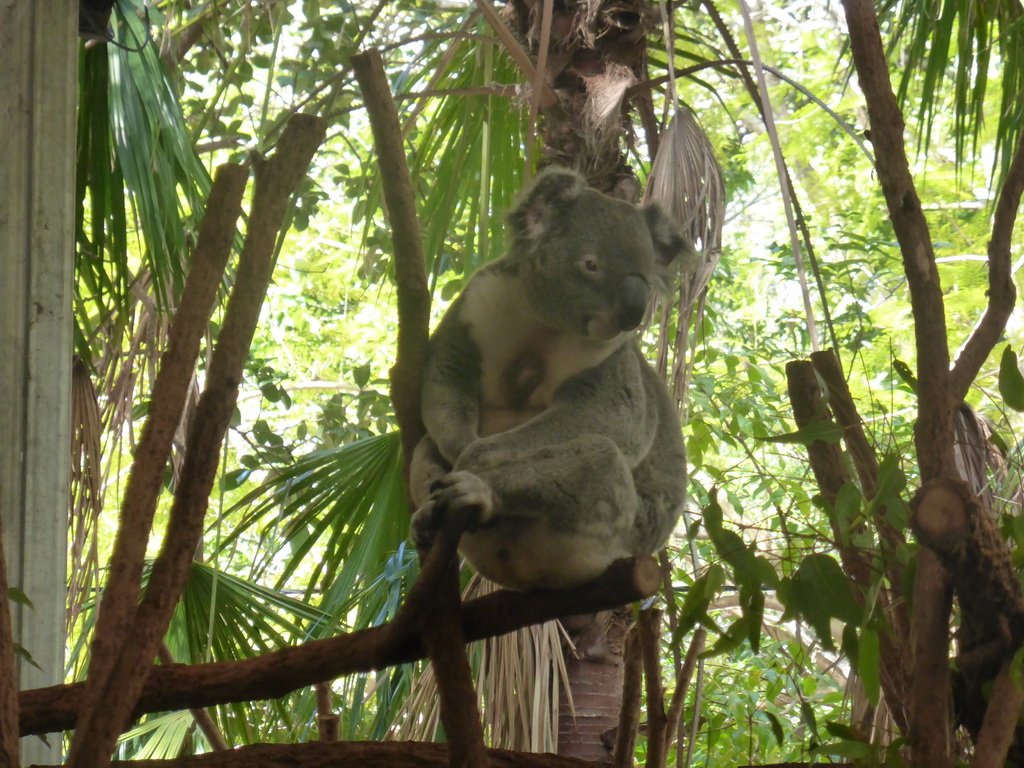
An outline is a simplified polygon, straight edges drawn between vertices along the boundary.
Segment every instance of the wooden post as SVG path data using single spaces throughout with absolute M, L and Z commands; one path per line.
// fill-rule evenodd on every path
M 33 688 L 63 681 L 65 629 L 65 583 L 70 441 L 70 396 L 72 337 L 74 147 L 77 76 L 77 13 L 62 0 L 0 0 L 0 176 L 0 509 L 9 585 L 24 592 L 35 607 L 11 603 L 15 641 L 31 654 L 41 670 L 22 660 L 18 666 L 20 688 Z M 50 747 L 35 737 L 22 741 L 22 762 L 60 762 L 60 737 L 50 739 Z

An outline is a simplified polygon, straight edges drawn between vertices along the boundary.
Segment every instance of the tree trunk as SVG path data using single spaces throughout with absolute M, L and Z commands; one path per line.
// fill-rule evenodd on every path
M 565 662 L 570 692 L 560 689 L 558 745 L 558 755 L 611 764 L 621 704 L 623 671 L 623 651 L 625 636 L 631 622 L 631 613 L 625 609 L 562 619 L 574 644 L 566 648 Z

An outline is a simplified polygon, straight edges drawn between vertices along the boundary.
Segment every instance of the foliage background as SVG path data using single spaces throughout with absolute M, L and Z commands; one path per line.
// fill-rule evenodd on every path
M 527 104 L 505 88 L 523 79 L 473 5 L 457 2 L 161 2 L 146 10 L 134 0 L 118 0 L 113 36 L 136 51 L 110 45 L 83 48 L 79 137 L 76 338 L 86 394 L 76 412 L 83 428 L 74 487 L 70 677 L 81 673 L 94 593 L 106 557 L 134 437 L 146 412 L 146 395 L 214 166 L 271 147 L 289 113 L 308 110 L 329 117 L 332 127 L 307 184 L 296 197 L 225 456 L 217 508 L 166 644 L 177 661 L 228 659 L 386 621 L 417 569 L 405 542 L 407 514 L 386 381 L 394 353 L 395 315 L 389 241 L 367 125 L 346 57 L 364 47 L 382 47 L 405 125 L 437 315 L 476 267 L 502 252 L 502 216 L 522 183 L 524 148 L 530 132 Z M 691 752 L 674 758 L 697 766 L 807 759 L 822 742 L 847 755 L 861 748 L 838 724 L 851 721 L 858 684 L 877 693 L 877 660 L 851 659 L 767 590 L 761 617 L 739 609 L 743 584 L 706 518 L 718 516 L 775 578 L 794 578 L 835 546 L 800 444 L 765 440 L 794 431 L 785 393 L 784 364 L 812 350 L 768 134 L 727 52 L 727 44 L 707 5 L 678 4 L 673 11 L 676 67 L 710 64 L 679 80 L 680 94 L 715 146 L 729 198 L 722 256 L 709 288 L 685 413 L 692 482 L 691 516 L 671 544 L 682 625 L 705 624 L 711 650 L 683 718 L 697 726 Z M 898 366 L 914 364 L 912 325 L 899 253 L 872 170 L 861 97 L 851 73 L 840 9 L 823 0 L 801 0 L 755 8 L 756 42 L 766 66 L 779 138 L 813 245 L 812 300 L 817 321 L 826 324 L 874 443 L 888 459 L 894 492 L 913 479 L 913 388 Z M 969 333 L 985 303 L 985 248 L 994 194 L 1021 117 L 1015 28 L 997 12 L 985 23 L 930 3 L 891 3 L 881 10 L 910 133 L 917 182 L 936 241 L 953 348 Z M 336 682 L 333 695 L 343 739 L 383 738 L 416 715 L 403 708 L 418 680 L 412 668 Z M 315 700 L 310 690 L 277 701 L 217 708 L 213 716 L 230 743 L 306 740 L 315 729 Z M 169 756 L 208 748 L 187 713 L 148 717 L 122 741 L 123 756 Z M 991 421 L 1014 476 L 1019 450 L 1017 424 L 1000 402 L 993 360 L 968 401 Z M 739 4 L 717 4 L 726 29 L 747 56 Z M 643 132 L 636 128 L 630 147 L 641 180 L 651 167 Z M 665 40 L 654 35 L 647 56 L 652 78 L 667 68 Z M 681 629 L 664 639 L 666 670 L 687 642 Z M 1005 531 L 1014 541 L 1024 533 L 1008 504 Z M 837 615 L 866 641 L 867 619 Z M 1013 317 L 1006 342 L 1019 349 L 1022 323 Z M 668 114 L 662 87 L 654 95 L 659 116 Z

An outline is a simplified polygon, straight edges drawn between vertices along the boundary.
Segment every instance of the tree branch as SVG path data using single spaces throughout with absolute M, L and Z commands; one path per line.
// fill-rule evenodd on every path
M 91 646 L 88 679 L 78 727 L 83 733 L 92 731 L 94 719 L 104 717 L 108 684 L 124 647 L 132 641 L 133 625 L 137 609 L 144 559 L 165 469 L 197 359 L 200 345 L 233 243 L 248 171 L 239 165 L 220 166 L 210 193 L 191 266 L 154 383 L 148 413 L 134 458 L 120 512 L 119 523 Z
M 997 677 L 989 700 L 971 764 L 971 768 L 1002 768 L 1014 736 L 1023 703 L 1020 685 L 1019 672 L 1015 680 L 1012 660 L 1006 659 Z
M 869 114 L 872 143 L 876 151 L 875 167 L 901 251 L 911 297 L 918 362 L 918 417 L 915 429 L 917 456 L 923 482 L 943 477 L 955 477 L 953 414 L 957 402 L 950 388 L 949 352 L 942 293 L 929 230 L 911 175 L 904 144 L 904 121 L 893 91 L 874 6 L 871 0 L 843 0 L 854 62 Z M 912 622 L 914 643 L 910 725 L 911 763 L 915 768 L 944 768 L 951 765 L 950 683 L 948 665 L 948 630 L 950 595 L 945 576 L 933 552 L 923 548 L 918 554 Z
M 189 430 L 184 466 L 172 506 L 167 530 L 131 630 L 110 674 L 94 686 L 104 706 L 76 729 L 68 764 L 105 766 L 109 761 L 119 735 L 127 729 L 151 664 L 186 581 L 189 567 L 200 539 L 210 494 L 215 480 L 222 441 L 232 415 L 249 350 L 273 269 L 275 246 L 291 196 L 326 134 L 326 121 L 311 115 L 292 115 L 272 157 L 255 165 L 255 187 L 246 236 L 222 325 L 207 372 L 206 383 Z
M 643 656 L 638 637 L 639 628 L 635 623 L 627 632 L 624 642 L 623 661 L 623 683 L 620 709 L 612 760 L 612 765 L 618 768 L 633 768 L 635 759 L 635 742 L 639 721 L 639 710 L 643 679 Z
M 415 447 L 424 433 L 421 415 L 420 380 L 427 351 L 430 299 L 424 264 L 421 234 L 416 213 L 412 182 L 406 161 L 401 129 L 379 50 L 370 50 L 351 56 L 350 61 L 360 86 L 372 129 L 388 218 L 392 231 L 399 317 L 396 362 L 390 371 L 391 397 L 401 434 L 407 471 Z
M 660 629 L 662 613 L 659 609 L 646 609 L 640 611 L 638 618 L 638 637 L 642 655 L 645 681 L 648 727 L 648 740 L 646 768 L 664 768 L 667 756 L 666 738 L 668 729 L 668 722 L 665 710 L 664 692 L 660 664 Z
M 397 641 L 387 637 L 388 625 L 286 648 L 244 660 L 191 665 L 151 666 L 134 715 L 281 697 L 292 691 L 348 674 L 377 670 L 424 658 L 425 652 L 420 636 L 413 631 Z M 656 560 L 650 556 L 619 560 L 593 582 L 566 591 L 525 593 L 500 590 L 464 604 L 462 621 L 466 642 L 492 637 L 573 613 L 591 613 L 615 608 L 656 594 L 660 584 L 660 574 Z M 22 691 L 20 697 L 20 733 L 24 735 L 48 733 L 72 728 L 83 699 L 83 683 L 79 683 Z
M 315 741 L 301 744 L 253 744 L 225 752 L 217 752 L 165 760 L 154 759 L 115 761 L 111 764 L 119 768 L 295 768 L 300 765 L 304 768 L 442 768 L 448 764 L 448 745 L 416 742 L 325 742 Z M 495 768 L 594 768 L 594 762 L 548 754 L 521 753 L 509 750 L 489 749 L 487 753 Z
M 1015 304 L 1016 292 L 1011 273 L 1011 240 L 1024 186 L 1024 136 L 1022 136 L 1008 170 L 994 212 L 992 234 L 988 246 L 989 287 L 988 292 L 989 303 L 979 323 L 959 354 L 951 373 L 951 394 L 957 403 L 962 400 L 1003 331 Z
M 887 700 L 895 722 L 901 732 L 906 733 L 909 727 L 907 713 L 909 708 L 908 675 L 902 649 L 907 646 L 910 637 L 884 633 L 880 637 L 882 665 L 885 673 L 881 678 Z M 815 373 L 815 364 L 807 361 L 791 361 L 786 367 L 789 395 L 797 425 L 803 427 L 815 420 L 831 420 L 831 409 L 821 407 L 821 393 Z M 839 445 L 829 445 L 822 441 L 814 441 L 807 447 L 812 469 L 823 496 L 830 505 L 834 505 L 841 487 L 851 480 Z M 855 595 L 859 601 L 863 601 L 873 582 L 872 568 L 866 553 L 850 541 L 849 531 L 840 529 L 834 516 L 831 521 L 834 540 L 844 571 L 856 585 Z M 828 371 L 827 380 L 842 379 L 837 366 L 832 369 L 823 365 Z M 820 365 L 832 353 L 822 352 L 815 360 Z M 845 390 L 845 383 L 841 388 L 837 385 L 839 408 L 843 409 L 841 390 Z M 881 592 L 884 611 L 890 604 L 886 592 Z M 852 422 L 857 414 L 845 413 L 847 420 Z M 828 405 L 835 406 L 831 398 Z M 852 408 L 852 400 L 847 407 Z
M 360 85 L 371 124 L 393 236 L 399 309 L 399 337 L 396 363 L 391 372 L 391 393 L 402 434 L 406 474 L 415 448 L 423 434 L 420 397 L 422 371 L 427 351 L 429 300 L 420 235 L 410 174 L 406 163 L 401 128 L 379 50 L 369 50 L 350 58 Z M 483 732 L 463 636 L 457 548 L 465 522 L 457 516 L 447 515 L 427 563 L 437 563 L 442 572 L 438 585 L 418 601 L 421 612 L 428 607 L 432 614 L 420 623 L 420 632 L 431 660 L 441 694 L 441 717 L 450 747 L 449 759 L 453 768 L 486 766 L 488 761 L 483 742 Z

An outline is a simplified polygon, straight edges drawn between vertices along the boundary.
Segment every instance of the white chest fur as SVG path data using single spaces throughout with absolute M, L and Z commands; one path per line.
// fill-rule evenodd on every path
M 603 361 L 627 339 L 625 334 L 610 340 L 595 340 L 573 333 L 554 329 L 541 322 L 530 308 L 521 284 L 516 277 L 493 272 L 483 272 L 474 277 L 464 293 L 462 319 L 468 323 L 471 335 L 481 353 L 481 400 L 479 434 L 485 436 L 508 430 L 526 421 L 551 406 L 555 393 L 572 376 Z

